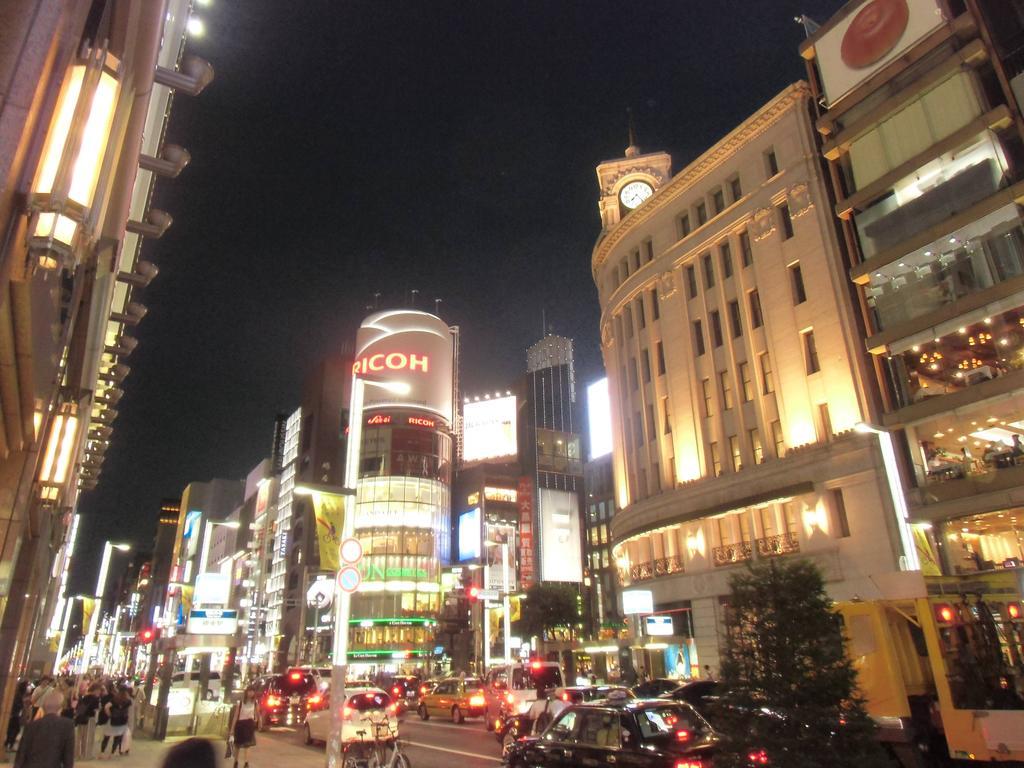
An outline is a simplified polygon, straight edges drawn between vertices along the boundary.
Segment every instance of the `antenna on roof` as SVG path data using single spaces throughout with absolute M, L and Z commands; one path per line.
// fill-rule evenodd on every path
M 804 27 L 805 35 L 809 37 L 816 33 L 820 28 L 820 24 L 819 24 L 805 14 L 801 14 L 800 16 L 794 17 L 794 21 Z
M 416 302 L 417 296 L 419 292 L 418 289 L 411 289 L 411 308 L 416 308 Z
M 444 299 L 438 298 L 434 298 L 435 309 L 434 314 L 439 316 L 440 312 L 440 306 Z

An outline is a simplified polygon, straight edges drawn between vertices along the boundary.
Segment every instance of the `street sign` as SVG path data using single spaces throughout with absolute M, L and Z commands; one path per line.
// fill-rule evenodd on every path
M 357 590 L 361 582 L 361 577 L 358 569 L 348 564 L 339 571 L 337 580 L 339 588 L 348 593 L 352 593 Z
M 500 597 L 499 590 L 495 589 L 479 589 L 476 594 L 477 599 L 482 600 L 498 600 Z
M 363 549 L 361 544 L 358 539 L 350 537 L 340 543 L 340 555 L 343 563 L 353 565 L 359 562 L 363 554 Z
M 233 634 L 237 632 L 238 624 L 238 611 L 233 609 L 221 609 L 208 608 L 204 609 L 193 609 L 190 613 L 187 621 L 186 632 L 190 634 Z

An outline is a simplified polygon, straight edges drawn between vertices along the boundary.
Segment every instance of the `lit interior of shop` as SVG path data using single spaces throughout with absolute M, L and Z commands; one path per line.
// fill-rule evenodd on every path
M 943 533 L 946 543 L 946 552 L 949 564 L 955 573 L 966 573 L 1012 567 L 1019 567 L 1024 560 L 1024 508 L 1013 508 L 1006 510 L 975 515 L 950 521 L 943 525 Z

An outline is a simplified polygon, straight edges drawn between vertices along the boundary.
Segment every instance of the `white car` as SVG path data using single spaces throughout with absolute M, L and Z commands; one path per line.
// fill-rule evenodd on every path
M 525 714 L 538 696 L 538 690 L 553 690 L 565 685 L 561 667 L 558 662 L 535 659 L 527 662 L 516 663 L 506 666 L 497 666 L 488 671 L 484 687 L 486 703 L 485 721 L 488 730 L 492 730 L 503 713 Z
M 186 680 L 186 676 L 184 672 L 177 672 L 172 676 L 171 683 L 171 688 L 194 687 L 198 688 L 200 678 L 200 674 L 197 670 L 190 674 L 188 683 Z M 206 700 L 215 700 L 220 698 L 221 688 L 221 680 L 220 673 L 212 670 L 209 674 L 207 689 L 203 698 Z
M 372 741 L 374 736 L 373 729 L 376 724 L 381 726 L 381 738 L 389 741 L 392 736 L 383 737 L 385 727 L 391 731 L 397 732 L 398 720 L 397 707 L 388 694 L 379 688 L 370 687 L 346 688 L 346 700 L 341 704 L 343 716 L 342 742 Z M 316 742 L 327 743 L 330 734 L 332 718 L 332 708 L 339 705 L 331 699 L 330 689 L 322 693 L 315 709 L 310 709 L 306 715 L 304 727 L 305 740 L 308 745 Z M 366 732 L 361 735 L 359 731 Z

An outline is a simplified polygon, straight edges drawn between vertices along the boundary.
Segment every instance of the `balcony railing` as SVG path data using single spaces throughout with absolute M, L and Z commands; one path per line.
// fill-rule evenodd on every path
M 713 561 L 715 566 L 724 566 L 746 561 L 750 560 L 752 556 L 752 546 L 750 542 L 745 541 L 735 544 L 729 544 L 712 548 Z
M 654 560 L 654 574 L 656 577 L 668 575 L 676 573 L 682 573 L 684 569 L 682 558 L 678 556 L 671 556 Z
M 765 557 L 769 557 L 797 552 L 800 550 L 799 541 L 796 535 L 792 533 L 785 533 L 757 539 L 757 547 L 759 556 Z
M 648 580 L 654 577 L 653 564 L 649 562 L 645 562 L 630 566 L 630 577 L 633 582 L 639 581 Z

